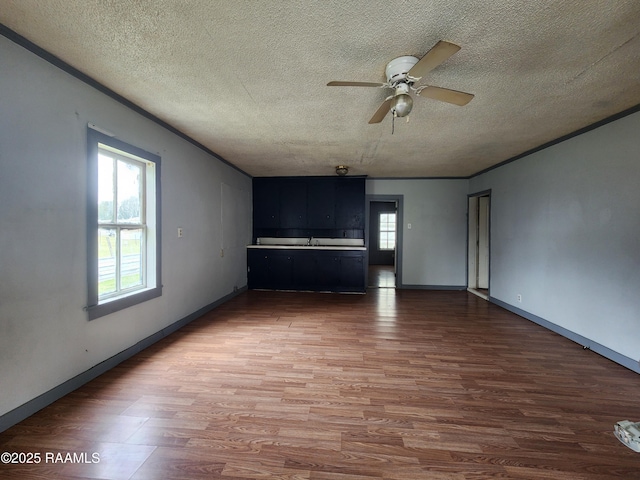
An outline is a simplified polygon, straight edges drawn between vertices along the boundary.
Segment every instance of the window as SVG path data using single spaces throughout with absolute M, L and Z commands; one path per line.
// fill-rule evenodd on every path
M 161 295 L 160 272 L 160 217 L 159 213 L 160 175 L 160 157 L 88 128 L 88 295 L 88 305 L 89 319 L 97 318 Z
M 396 232 L 396 213 L 380 213 L 379 220 L 379 250 L 395 250 Z

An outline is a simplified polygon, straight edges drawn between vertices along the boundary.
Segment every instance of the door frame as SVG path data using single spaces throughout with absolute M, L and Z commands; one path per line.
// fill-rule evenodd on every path
M 371 202 L 381 202 L 396 203 L 397 208 L 396 225 L 396 246 L 394 258 L 394 266 L 396 274 L 396 282 L 395 289 L 405 288 L 402 282 L 403 234 L 403 209 L 404 195 L 398 194 L 367 194 L 365 197 L 365 236 L 367 248 L 365 258 L 365 279 L 368 279 L 370 238 L 370 221 L 369 223 Z
M 487 198 L 487 225 L 485 237 L 483 238 L 487 246 L 486 264 L 485 265 L 487 279 L 487 292 L 490 292 L 491 278 L 490 272 L 491 258 L 491 190 L 489 189 L 468 195 L 467 209 L 467 290 L 470 292 L 483 298 L 489 301 L 489 294 L 478 290 L 478 273 L 480 269 L 479 243 L 481 242 L 479 225 L 480 203 L 480 198 Z

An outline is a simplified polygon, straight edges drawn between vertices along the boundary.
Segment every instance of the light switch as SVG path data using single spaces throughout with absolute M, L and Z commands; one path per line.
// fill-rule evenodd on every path
M 409 223 L 408 222 L 407 227 L 409 230 L 412 229 L 412 225 L 413 224 Z

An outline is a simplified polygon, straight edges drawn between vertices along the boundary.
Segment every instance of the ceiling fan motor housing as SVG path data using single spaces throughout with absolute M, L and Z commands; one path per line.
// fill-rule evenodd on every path
M 402 56 L 392 60 L 387 64 L 385 72 L 387 80 L 390 84 L 394 84 L 406 81 L 407 74 L 418 61 L 419 59 L 413 56 Z

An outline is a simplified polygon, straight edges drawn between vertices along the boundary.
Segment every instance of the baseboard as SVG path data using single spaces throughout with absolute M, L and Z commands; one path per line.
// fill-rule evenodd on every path
M 495 298 L 490 296 L 489 301 L 499 306 L 558 334 L 596 353 L 637 373 L 640 373 L 640 364 L 635 360 L 621 354 L 590 339 L 564 328 L 549 321 Z
M 1 416 L 0 417 L 0 432 L 4 431 L 40 410 L 92 380 L 162 339 L 170 335 L 184 326 L 247 290 L 245 286 L 190 314 L 140 341 L 123 351 L 107 359 L 91 368 Z

